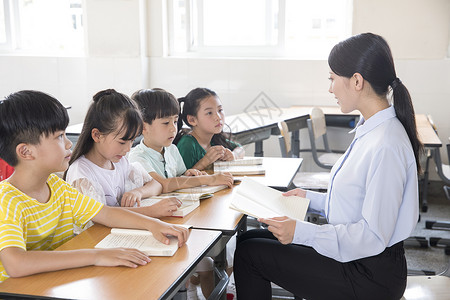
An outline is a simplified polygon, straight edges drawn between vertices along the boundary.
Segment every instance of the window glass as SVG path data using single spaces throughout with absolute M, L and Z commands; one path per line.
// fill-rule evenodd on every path
M 17 51 L 27 53 L 50 55 L 58 54 L 67 55 L 76 55 L 83 54 L 84 46 L 82 11 L 81 0 L 0 0 L 2 2 L 8 1 L 10 9 L 7 11 L 3 11 L 3 32 L 11 32 L 12 42 L 10 51 Z M 2 27 L 0 27 L 0 40 L 1 37 Z
M 252 46 L 275 45 L 278 38 L 276 25 L 276 21 L 278 16 L 278 1 L 244 0 L 203 0 L 203 9 L 198 9 L 197 12 L 202 14 L 199 19 L 203 21 L 203 25 L 198 27 L 199 35 L 203 34 L 203 44 L 206 46 Z
M 245 56 L 273 56 L 296 57 L 310 59 L 325 59 L 333 45 L 351 35 L 352 15 L 352 0 L 182 0 L 171 0 L 169 7 L 169 55 L 180 55 Z
M 70 53 L 83 51 L 83 38 L 81 1 L 67 0 L 21 0 L 19 3 L 20 29 L 21 35 L 20 48 L 27 50 L 34 50 L 40 52 L 54 51 Z

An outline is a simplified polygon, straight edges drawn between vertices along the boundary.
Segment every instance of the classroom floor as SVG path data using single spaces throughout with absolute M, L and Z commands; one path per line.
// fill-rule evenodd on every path
M 420 212 L 421 218 L 411 236 L 417 236 L 426 237 L 429 242 L 430 237 L 437 237 L 450 239 L 450 231 L 444 230 L 431 230 L 425 228 L 425 223 L 427 220 L 444 221 L 450 222 L 450 201 L 446 199 L 443 189 L 444 184 L 439 181 L 432 181 L 429 186 L 428 195 L 428 212 Z M 405 253 L 409 270 L 425 270 L 434 272 L 438 274 L 445 271 L 449 267 L 450 255 L 445 254 L 444 248 L 431 246 L 427 248 L 422 248 L 410 246 L 405 246 Z

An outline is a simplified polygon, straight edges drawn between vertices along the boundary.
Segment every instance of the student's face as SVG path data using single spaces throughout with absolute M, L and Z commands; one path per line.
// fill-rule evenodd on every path
M 177 133 L 178 115 L 173 115 L 168 117 L 155 119 L 151 124 L 144 122 L 143 136 L 144 136 L 144 143 L 149 147 L 161 153 L 163 147 L 167 147 L 171 145 Z
M 42 168 L 46 168 L 50 172 L 60 172 L 64 171 L 68 168 L 70 159 L 71 153 L 72 142 L 67 138 L 64 131 L 56 131 L 48 136 L 42 135 L 40 139 L 40 143 L 34 146 L 36 150 L 36 158 L 42 166 Z
M 351 79 L 341 76 L 339 76 L 334 73 L 330 71 L 329 80 L 330 78 L 330 83 L 329 92 L 334 94 L 335 98 L 337 99 L 337 103 L 340 107 L 343 113 L 349 113 L 356 109 L 356 102 L 353 91 L 352 91 L 350 83 Z
M 189 122 L 195 126 L 195 130 L 200 130 L 203 132 L 210 134 L 217 134 L 222 132 L 225 121 L 224 113 L 221 102 L 219 98 L 214 96 L 209 96 L 201 101 L 196 117 L 193 117 L 194 124 L 191 122 Z
M 96 150 L 104 159 L 115 163 L 119 162 L 122 158 L 124 156 L 129 152 L 133 143 L 133 140 L 122 140 L 123 132 L 120 133 L 114 132 L 109 134 L 99 134 L 95 144 Z

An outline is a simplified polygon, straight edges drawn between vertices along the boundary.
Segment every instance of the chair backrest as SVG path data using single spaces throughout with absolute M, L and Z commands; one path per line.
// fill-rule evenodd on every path
M 311 111 L 310 115 L 310 119 L 312 124 L 312 128 L 315 139 L 316 139 L 326 134 L 326 123 L 325 116 L 323 112 L 320 108 L 316 107 L 314 107 Z
M 326 130 L 326 121 L 325 116 L 322 110 L 317 107 L 315 107 L 311 110 L 310 117 L 307 121 L 307 123 L 310 139 L 312 153 L 315 160 L 317 156 L 317 148 L 315 143 L 317 138 L 323 137 L 323 143 L 325 151 L 329 153 L 332 152 L 329 146 L 328 141 Z
M 286 123 L 287 122 L 282 121 L 278 123 L 278 127 L 280 131 L 279 141 L 282 157 L 290 157 L 291 151 L 291 139 L 289 133 L 288 127 Z

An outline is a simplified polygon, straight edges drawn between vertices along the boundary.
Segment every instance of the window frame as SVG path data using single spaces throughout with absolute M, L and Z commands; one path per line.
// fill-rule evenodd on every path
M 173 5 L 175 0 L 170 0 L 167 5 L 168 35 L 168 56 L 179 57 L 262 57 L 285 57 L 301 59 L 310 59 L 310 57 L 296 56 L 291 54 L 291 51 L 286 48 L 286 0 L 278 0 L 278 21 L 277 28 L 278 30 L 277 45 L 249 46 L 204 46 L 201 26 L 202 20 L 202 12 L 198 12 L 198 31 L 197 36 L 198 42 L 196 46 L 193 42 L 194 34 L 191 32 L 194 20 L 192 18 L 194 7 L 193 1 L 198 1 L 201 11 L 203 1 L 204 0 L 185 0 L 185 4 L 186 24 L 190 24 L 185 28 L 186 40 L 185 51 L 179 51 L 175 50 L 174 23 L 174 10 Z M 352 14 L 353 0 L 347 0 L 347 15 L 349 18 L 346 22 L 347 31 L 349 36 L 351 35 L 353 18 Z M 268 37 L 266 37 L 266 45 L 268 41 Z

